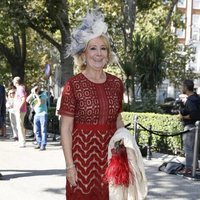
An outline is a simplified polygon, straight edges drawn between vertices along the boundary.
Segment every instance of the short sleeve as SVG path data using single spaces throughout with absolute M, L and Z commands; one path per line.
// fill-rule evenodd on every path
M 25 88 L 22 86 L 20 86 L 17 90 L 17 94 L 19 98 L 27 97 L 26 96 Z
M 61 98 L 61 102 L 59 111 L 58 112 L 59 115 L 64 115 L 74 117 L 75 111 L 76 103 L 73 87 L 71 82 L 69 80 L 64 87 Z
M 46 92 L 42 92 L 41 97 L 42 100 L 46 101 L 47 100 L 47 96 Z

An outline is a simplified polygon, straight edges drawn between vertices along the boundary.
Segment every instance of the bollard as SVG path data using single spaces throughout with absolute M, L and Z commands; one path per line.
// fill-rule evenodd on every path
M 193 158 L 193 162 L 192 175 L 193 179 L 196 175 L 196 170 L 198 159 L 198 152 L 199 146 L 200 130 L 200 121 L 197 121 L 195 124 L 196 128 L 195 129 L 195 140 L 194 147 Z
M 136 142 L 138 145 L 139 139 L 139 135 L 137 127 L 138 116 L 136 114 L 134 117 L 134 124 L 133 122 L 134 126 L 134 134 Z
M 152 139 L 152 135 L 151 131 L 152 129 L 152 125 L 150 125 L 149 128 L 150 131 L 147 133 L 149 133 L 148 137 L 148 141 L 147 152 L 147 158 L 145 159 L 150 160 L 151 160 L 151 149 Z

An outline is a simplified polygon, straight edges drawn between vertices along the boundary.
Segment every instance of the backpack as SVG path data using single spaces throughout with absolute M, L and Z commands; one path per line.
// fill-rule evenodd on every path
M 168 174 L 176 174 L 185 167 L 185 165 L 179 162 L 169 161 L 170 162 L 165 162 L 158 167 L 158 170 L 161 171 L 162 171 Z

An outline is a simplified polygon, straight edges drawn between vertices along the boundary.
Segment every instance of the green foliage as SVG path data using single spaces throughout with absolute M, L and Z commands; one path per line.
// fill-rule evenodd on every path
M 0 5 L 1 10 L 0 15 L 3 16 L 0 20 L 0 38 L 1 43 L 5 46 L 12 52 L 12 56 L 14 57 L 16 49 L 14 43 L 13 37 L 18 35 L 19 40 L 19 44 L 22 48 L 20 49 L 26 49 L 26 56 L 24 59 L 26 60 L 25 67 L 25 85 L 29 88 L 32 83 L 38 82 L 46 84 L 46 81 L 44 75 L 44 66 L 41 62 L 43 56 L 53 49 L 51 45 L 44 40 L 39 37 L 34 31 L 29 28 L 26 28 L 26 38 L 27 42 L 26 42 L 23 47 L 21 38 L 20 27 L 25 27 L 29 24 L 26 17 L 26 13 L 22 10 L 26 8 L 28 12 L 33 18 L 37 16 L 41 12 L 44 16 L 44 1 L 37 2 L 39 1 L 33 0 L 35 1 L 31 1 L 31 4 L 28 4 L 28 1 L 4 1 L 4 3 L 1 2 Z M 0 64 L 3 68 L 2 73 L 0 80 L 7 80 L 3 82 L 7 85 L 12 80 L 11 69 L 18 65 L 14 63 L 14 59 L 10 59 L 13 61 L 12 66 L 9 65 L 10 63 L 4 59 Z M 20 65 L 18 66 L 21 68 L 24 66 Z M 16 67 L 15 71 L 19 70 Z M 15 60 L 19 60 L 19 56 L 18 58 Z
M 158 4 L 158 6 L 152 7 L 153 8 L 147 10 L 143 10 L 137 13 L 137 15 L 135 27 L 135 31 L 141 33 L 141 35 L 159 35 L 161 32 L 163 28 L 166 18 L 168 10 L 163 4 Z M 170 34 L 170 32 L 167 28 L 165 31 L 169 31 Z
M 182 84 L 183 80 L 188 79 L 194 79 L 199 77 L 199 75 L 194 73 L 194 70 L 190 68 L 186 68 L 188 67 L 186 66 L 194 60 L 194 54 L 195 52 L 193 48 L 189 46 L 184 46 L 184 47 L 183 51 L 178 51 L 178 48 L 174 47 L 177 50 L 172 51 L 172 49 L 167 59 L 165 60 L 167 61 L 166 64 L 166 77 L 176 86 L 178 86 Z
M 147 0 L 149 1 L 141 0 L 137 0 L 137 5 L 138 9 L 140 12 L 143 11 L 147 11 L 154 8 L 159 6 L 162 2 L 162 0 Z
M 133 123 L 134 119 L 134 118 L 137 114 L 138 118 L 138 123 L 145 127 L 149 129 L 150 124 L 152 126 L 152 130 L 157 131 L 161 131 L 169 133 L 169 134 L 176 133 L 183 131 L 183 127 L 180 121 L 178 120 L 177 116 L 171 115 L 162 114 L 146 113 L 123 112 L 122 115 L 125 124 L 132 123 Z M 181 143 L 181 138 L 180 136 L 170 137 L 161 137 L 153 134 L 152 141 L 152 146 L 154 150 L 158 152 L 171 153 L 175 153 L 182 148 Z M 139 132 L 139 144 L 142 145 L 146 145 L 148 142 L 148 132 L 143 130 L 140 126 L 138 126 Z
M 0 55 L 0 67 L 1 71 L 0 76 L 0 83 L 6 86 L 8 85 L 11 79 L 11 76 L 9 72 L 8 74 L 8 64 L 2 55 Z
M 138 80 L 141 85 L 142 92 L 146 92 L 148 90 L 155 92 L 155 90 L 156 86 L 160 84 L 165 77 L 165 69 L 163 65 L 166 55 L 164 48 L 164 44 L 162 38 L 158 36 L 151 36 L 153 35 L 143 36 L 137 32 L 134 36 L 134 63 L 136 67 L 136 76 L 137 76 L 139 80 Z
M 147 91 L 147 93 L 142 97 L 142 101 L 137 101 L 132 104 L 130 110 L 128 111 L 137 112 L 148 112 L 159 113 L 163 113 L 163 111 L 157 103 L 156 104 L 155 97 L 155 93 L 150 92 L 152 91 Z
M 37 26 L 38 29 L 48 35 L 59 45 L 64 41 L 68 40 L 68 37 L 63 37 L 59 27 L 63 26 L 68 27 L 70 26 L 70 30 L 79 24 L 82 17 L 86 14 L 87 10 L 91 9 L 97 6 L 104 12 L 105 20 L 108 24 L 110 37 L 112 40 L 112 47 L 117 54 L 119 58 L 120 63 L 127 78 L 133 82 L 128 84 L 132 88 L 134 97 L 134 89 L 135 81 L 145 87 L 152 92 L 166 76 L 173 82 L 178 82 L 185 77 L 190 77 L 194 75 L 191 70 L 185 71 L 183 69 L 192 55 L 186 49 L 187 55 L 183 57 L 176 53 L 177 40 L 171 32 L 170 27 L 164 28 L 171 1 L 167 1 L 170 3 L 163 5 L 163 0 L 151 0 L 147 1 L 141 0 L 136 1 L 137 5 L 137 11 L 135 29 L 133 41 L 134 45 L 132 45 L 134 48 L 133 52 L 127 52 L 125 47 L 124 30 L 124 21 L 123 10 L 124 2 L 119 0 L 114 1 L 110 0 L 95 0 L 80 1 L 74 0 L 62 1 L 62 5 L 60 1 L 31 0 L 33 1 L 23 0 L 5 0 L 0 2 L 0 41 L 7 45 L 9 48 L 13 48 L 13 34 L 18 33 L 19 27 L 24 27 Z M 37 80 L 43 80 L 42 74 L 44 69 L 41 66 L 41 60 L 43 56 L 53 50 L 52 44 L 48 41 L 44 40 L 44 34 L 40 36 L 33 31 L 28 30 L 27 35 L 27 47 L 26 72 L 25 79 L 28 84 Z M 181 17 L 182 12 L 176 11 L 171 17 L 174 27 L 184 27 L 185 25 Z M 109 66 L 107 70 L 114 74 L 116 69 L 117 75 L 124 78 L 124 74 L 120 68 Z M 4 66 L 6 77 L 10 77 L 10 69 L 6 69 L 9 65 L 2 61 L 0 65 Z M 67 20 L 63 21 L 61 19 L 69 19 L 69 25 Z
M 55 117 L 56 109 L 56 107 L 48 107 L 48 117 L 51 118 Z

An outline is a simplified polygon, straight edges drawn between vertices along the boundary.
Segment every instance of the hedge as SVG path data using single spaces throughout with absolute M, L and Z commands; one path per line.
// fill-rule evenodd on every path
M 171 134 L 171 133 L 175 133 L 183 131 L 183 127 L 179 119 L 174 115 L 163 114 L 147 113 L 139 113 L 127 112 L 123 112 L 122 115 L 125 124 L 131 123 L 133 128 L 133 121 L 135 116 L 137 115 L 138 117 L 138 122 L 142 125 L 147 128 L 148 128 L 150 124 L 152 126 L 152 130 L 168 132 Z M 152 137 L 152 145 L 153 149 L 157 152 L 170 153 L 176 154 L 178 152 L 182 149 L 182 141 L 181 136 L 167 137 L 161 137 L 153 134 Z M 138 126 L 139 138 L 139 143 L 142 147 L 143 146 L 147 145 L 148 139 L 148 132 L 143 130 L 140 126 Z
M 122 114 L 123 120 L 125 124 L 131 123 L 132 128 L 133 127 L 133 123 L 134 117 L 136 114 L 138 117 L 138 122 L 145 127 L 149 128 L 149 125 L 152 125 L 152 130 L 169 132 L 170 133 L 175 133 L 183 131 L 183 127 L 179 119 L 174 115 L 163 114 L 147 113 L 139 113 L 127 112 L 123 112 Z M 181 136 L 167 137 L 161 137 L 153 134 L 152 141 L 152 145 L 153 149 L 157 152 L 170 153 L 176 154 L 178 152 L 182 149 L 182 143 Z M 143 130 L 138 126 L 139 136 L 139 145 L 143 146 L 147 145 L 148 139 L 148 132 Z M 49 109 L 48 107 L 48 113 L 49 119 L 53 119 L 51 121 L 55 122 L 57 117 L 57 115 L 55 118 L 55 109 L 54 107 L 50 107 Z M 50 129 L 52 129 L 51 124 L 49 128 Z M 58 128 L 57 125 L 56 128 Z

